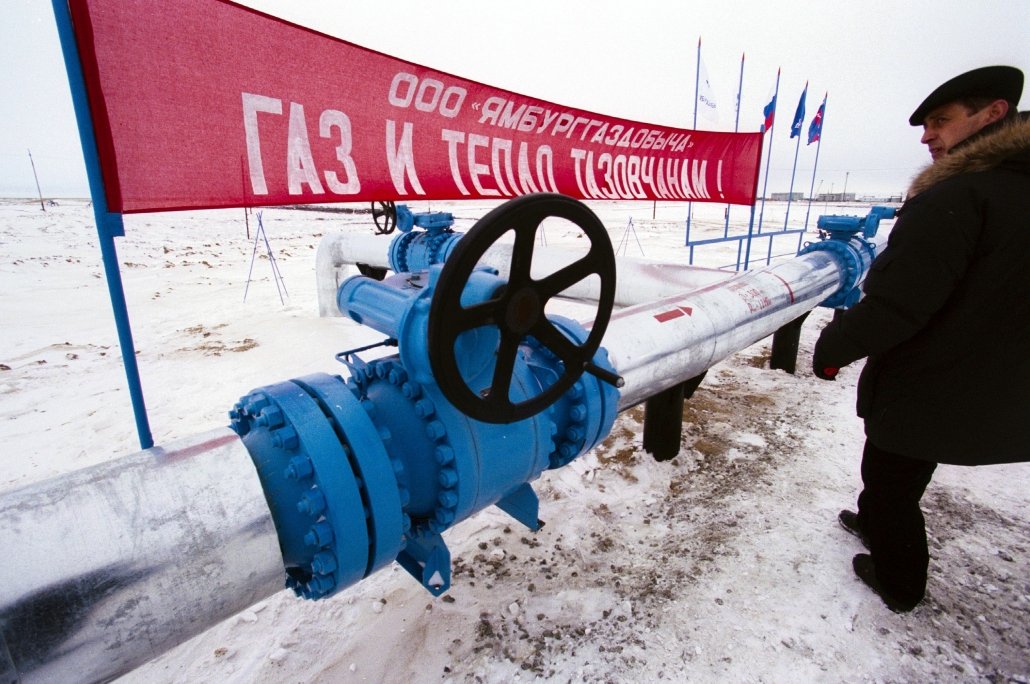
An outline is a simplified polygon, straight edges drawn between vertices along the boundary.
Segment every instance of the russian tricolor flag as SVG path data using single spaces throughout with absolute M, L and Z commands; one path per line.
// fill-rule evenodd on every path
M 810 124 L 808 134 L 808 144 L 821 140 L 821 133 L 826 104 L 826 95 Z
M 774 93 L 768 104 L 762 109 L 765 117 L 763 132 L 767 131 L 771 129 L 774 121 L 777 95 Z

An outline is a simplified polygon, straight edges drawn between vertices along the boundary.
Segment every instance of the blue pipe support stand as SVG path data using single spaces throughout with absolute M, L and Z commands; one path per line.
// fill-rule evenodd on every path
M 287 585 L 306 598 L 326 598 L 395 560 L 436 596 L 450 587 L 450 554 L 440 533 L 484 508 L 494 504 L 532 530 L 540 528 L 538 499 L 529 484 L 546 469 L 562 467 L 598 444 L 609 433 L 617 412 L 618 390 L 586 373 L 550 407 L 527 419 L 505 425 L 484 423 L 467 417 L 452 406 L 437 385 L 429 363 L 426 335 L 431 298 L 441 266 L 424 273 L 401 273 L 381 282 L 360 276 L 344 281 L 338 295 L 342 312 L 396 340 L 399 353 L 365 362 L 353 353 L 341 354 L 351 377 L 318 374 L 260 388 L 243 397 L 230 413 L 232 424 L 253 457 L 278 531 L 287 572 Z M 515 363 L 510 397 L 519 402 L 536 395 L 563 372 L 560 360 L 539 344 L 527 339 Z M 470 380 L 492 375 L 498 331 L 483 327 L 461 335 L 456 346 L 462 376 Z M 505 283 L 492 269 L 474 271 L 462 295 L 463 306 L 485 301 Z M 589 335 L 577 322 L 552 315 L 551 322 L 579 344 Z M 592 358 L 597 365 L 614 371 L 603 347 Z

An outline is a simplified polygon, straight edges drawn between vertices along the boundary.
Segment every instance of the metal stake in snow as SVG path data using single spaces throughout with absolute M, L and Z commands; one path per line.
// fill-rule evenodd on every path
M 629 237 L 631 233 L 634 239 L 635 239 L 642 257 L 645 254 L 636 231 L 632 217 L 629 217 L 627 225 L 619 244 L 618 248 L 616 250 L 616 254 L 626 254 L 629 244 Z
M 31 153 L 31 149 L 28 149 L 28 154 L 33 173 L 42 211 L 46 213 L 46 209 L 43 200 L 37 173 Z
M 262 216 L 262 211 L 257 212 L 258 228 L 255 234 L 251 260 L 243 299 L 245 303 L 252 276 L 253 268 L 258 246 L 259 239 L 264 241 L 273 276 L 282 305 L 286 305 L 283 296 L 284 292 L 288 295 L 286 291 L 284 280 L 279 270 L 277 262 L 263 225 Z

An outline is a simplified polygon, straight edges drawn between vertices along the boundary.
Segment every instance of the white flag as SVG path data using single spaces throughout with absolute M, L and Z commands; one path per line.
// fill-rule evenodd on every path
M 717 104 L 713 90 L 710 83 L 708 73 L 703 59 L 699 56 L 698 58 L 699 62 L 698 91 L 696 107 L 701 116 L 707 120 L 714 123 L 718 123 L 718 118 Z

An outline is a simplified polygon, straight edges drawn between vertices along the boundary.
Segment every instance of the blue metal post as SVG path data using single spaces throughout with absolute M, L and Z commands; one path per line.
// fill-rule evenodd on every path
M 747 236 L 744 262 L 744 266 L 743 270 L 746 271 L 749 269 L 750 255 L 752 239 L 754 234 L 754 226 L 755 204 L 752 204 L 750 213 L 750 217 Z M 738 249 L 738 261 L 737 270 L 740 271 L 739 262 L 739 247 Z
M 153 447 L 153 441 L 144 400 L 114 238 L 125 235 L 121 213 L 109 212 L 91 113 L 75 36 L 67 0 L 53 0 L 53 6 L 67 72 L 89 183 L 104 268 L 110 296 L 140 444 L 143 449 Z

